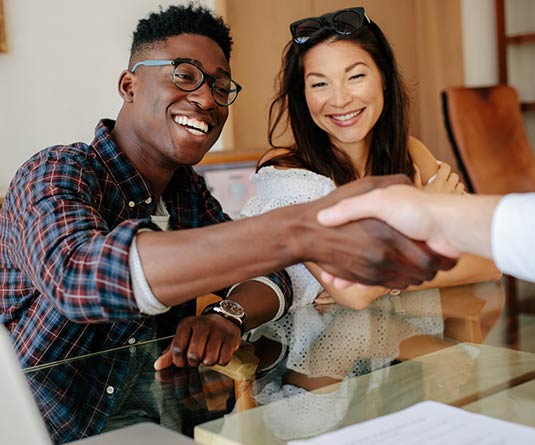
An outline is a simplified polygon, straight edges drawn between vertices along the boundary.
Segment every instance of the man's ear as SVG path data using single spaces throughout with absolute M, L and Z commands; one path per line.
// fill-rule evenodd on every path
M 132 102 L 134 97 L 135 74 L 128 70 L 124 70 L 121 74 L 119 79 L 118 86 L 118 92 L 125 102 Z

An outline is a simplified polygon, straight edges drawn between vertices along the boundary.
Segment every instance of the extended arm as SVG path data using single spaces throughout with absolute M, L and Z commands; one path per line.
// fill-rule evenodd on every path
M 318 263 L 322 268 L 345 278 L 370 284 L 386 279 L 394 288 L 431 279 L 438 269 L 451 267 L 453 263 L 434 253 L 423 244 L 416 244 L 379 221 L 365 221 L 334 229 L 324 227 L 316 221 L 316 212 L 345 198 L 402 180 L 401 178 L 367 178 L 336 191 L 327 197 L 312 203 L 280 209 L 258 217 L 201 228 L 162 232 L 139 232 L 140 228 L 149 226 L 147 219 L 127 219 L 111 229 L 102 215 L 112 217 L 99 191 L 100 187 L 89 174 L 92 167 L 85 164 L 86 160 L 60 156 L 39 161 L 47 168 L 31 166 L 21 172 L 20 186 L 9 199 L 21 200 L 26 211 L 10 216 L 9 223 L 13 225 L 13 259 L 40 291 L 68 318 L 82 322 L 109 320 L 140 316 L 131 287 L 128 264 L 129 250 L 133 238 L 137 233 L 138 250 L 146 278 L 157 299 L 167 306 L 176 305 L 195 297 L 284 267 L 290 264 L 309 260 Z M 122 213 L 136 217 L 137 208 Z M 72 177 L 72 181 L 66 184 L 65 177 Z M 124 198 L 118 195 L 113 203 Z
M 375 217 L 382 220 L 411 238 L 425 241 L 434 250 L 448 256 L 457 256 L 462 252 L 468 252 L 488 258 L 492 258 L 491 229 L 494 212 L 501 196 L 484 196 L 437 194 L 426 193 L 409 186 L 401 185 L 381 190 L 376 190 L 364 195 L 344 200 L 332 208 L 321 211 L 318 216 L 319 221 L 326 225 L 336 225 L 363 218 Z

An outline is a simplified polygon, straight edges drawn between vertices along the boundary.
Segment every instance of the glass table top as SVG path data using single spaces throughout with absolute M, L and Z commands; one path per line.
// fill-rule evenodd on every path
M 63 443 L 138 422 L 151 421 L 193 437 L 199 444 L 282 444 L 293 439 L 309 437 L 396 411 L 424 400 L 434 400 L 535 427 L 535 335 L 527 339 L 525 333 L 535 333 L 535 315 L 517 315 L 513 324 L 504 309 L 505 301 L 502 284 L 493 282 L 384 296 L 365 310 L 355 311 L 338 305 L 308 306 L 296 309 L 277 322 L 266 324 L 247 334 L 241 347 L 227 367 L 171 368 L 155 373 L 152 364 L 172 339 L 163 338 L 24 370 L 54 441 Z M 515 344 L 509 344 L 512 325 L 522 334 Z M 64 377 L 75 375 L 76 385 Z

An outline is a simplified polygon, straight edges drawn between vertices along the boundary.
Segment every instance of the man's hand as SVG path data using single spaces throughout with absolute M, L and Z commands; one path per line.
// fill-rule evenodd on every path
M 355 220 L 372 217 L 380 219 L 412 239 L 424 241 L 433 249 L 438 252 L 451 257 L 459 256 L 460 252 L 447 244 L 434 220 L 432 213 L 428 207 L 435 198 L 412 187 L 402 186 L 393 186 L 386 189 L 377 190 L 360 196 L 343 200 L 329 209 L 322 210 L 318 215 L 320 223 L 330 226 L 342 225 Z
M 345 218 L 340 217 L 332 225 L 330 234 L 317 234 L 314 239 L 309 240 L 313 261 L 325 271 L 348 282 L 355 282 L 368 285 L 380 285 L 390 288 L 402 289 L 410 285 L 417 285 L 434 278 L 438 270 L 449 270 L 456 264 L 456 260 L 436 253 L 426 243 L 408 238 L 382 221 L 375 219 L 366 219 L 355 221 L 351 217 Z M 343 205 L 344 200 L 378 188 L 389 186 L 393 184 L 410 184 L 410 180 L 401 174 L 392 176 L 369 177 L 344 185 L 323 199 L 313 202 L 312 210 L 316 212 L 339 203 Z M 395 212 L 395 202 L 390 211 Z
M 179 367 L 189 366 L 194 367 L 201 365 L 211 366 L 216 364 L 227 365 L 240 345 L 241 337 L 241 332 L 238 326 L 234 323 L 217 314 L 209 314 L 205 315 L 188 317 L 180 321 L 171 344 L 157 360 L 154 364 L 155 370 L 161 370 L 172 365 Z

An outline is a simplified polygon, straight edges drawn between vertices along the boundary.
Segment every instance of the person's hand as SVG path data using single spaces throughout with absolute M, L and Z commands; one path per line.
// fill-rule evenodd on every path
M 415 169 L 414 184 L 417 188 L 425 190 L 426 192 L 443 193 L 456 193 L 460 194 L 464 192 L 465 188 L 457 174 L 451 171 L 451 166 L 446 163 L 438 161 L 437 162 L 439 166 L 437 172 L 424 184 L 422 180 L 420 171 L 417 165 L 414 165 Z
M 388 293 L 388 289 L 377 286 L 372 287 L 366 286 L 362 286 L 358 284 L 348 283 L 350 287 L 344 290 L 346 292 L 339 291 L 335 297 L 325 291 L 321 292 L 315 300 L 314 303 L 321 313 L 321 307 L 331 304 L 337 304 L 356 310 L 362 310 L 366 308 L 374 301 L 378 298 Z
M 362 310 L 369 306 L 373 301 L 389 292 L 389 289 L 378 286 L 367 286 L 356 284 L 345 289 L 334 288 L 330 283 L 325 283 L 322 279 L 322 270 L 316 265 L 309 263 L 304 263 L 309 270 L 320 283 L 324 287 L 323 291 L 319 293 L 314 302 L 317 308 L 330 304 L 336 303 L 355 310 Z
M 375 190 L 367 194 L 344 200 L 329 209 L 325 209 L 318 214 L 318 221 L 328 226 L 336 226 L 345 224 L 350 221 L 357 220 L 361 218 L 378 218 L 412 239 L 425 241 L 433 250 L 449 257 L 457 257 L 461 254 L 445 241 L 435 226 L 432 215 L 428 209 L 433 196 L 406 185 L 397 185 L 382 189 Z
M 314 304 L 319 305 L 335 304 L 335 301 L 328 292 L 324 291 L 321 291 L 317 296 L 314 301 Z
M 238 326 L 234 323 L 217 314 L 209 314 L 205 315 L 188 317 L 180 321 L 171 344 L 155 362 L 154 366 L 157 371 L 173 365 L 179 367 L 190 366 L 194 367 L 203 364 L 207 366 L 218 364 L 223 366 L 229 363 L 235 351 L 239 348 L 241 340 L 241 332 Z
M 339 218 L 336 223 L 329 224 L 331 230 L 328 234 L 310 231 L 311 236 L 308 240 L 310 259 L 327 272 L 348 282 L 370 285 L 380 285 L 390 288 L 403 289 L 410 285 L 416 285 L 434 278 L 438 270 L 448 270 L 456 264 L 456 260 L 436 253 L 423 242 L 413 240 L 402 234 L 385 223 L 376 219 L 366 219 L 354 221 L 359 218 Z M 312 217 L 306 209 L 303 214 L 305 222 L 310 217 L 315 219 L 318 211 L 336 204 L 348 206 L 345 202 L 356 196 L 379 187 L 384 187 L 394 184 L 410 184 L 410 179 L 401 175 L 378 177 L 367 177 L 342 186 L 324 198 L 309 204 L 311 211 L 315 212 Z M 395 212 L 395 202 L 392 208 Z
M 366 308 L 377 299 L 389 293 L 389 289 L 379 286 L 366 286 L 351 283 L 346 289 L 342 290 L 333 291 L 333 298 L 336 303 L 354 310 L 362 310 Z

